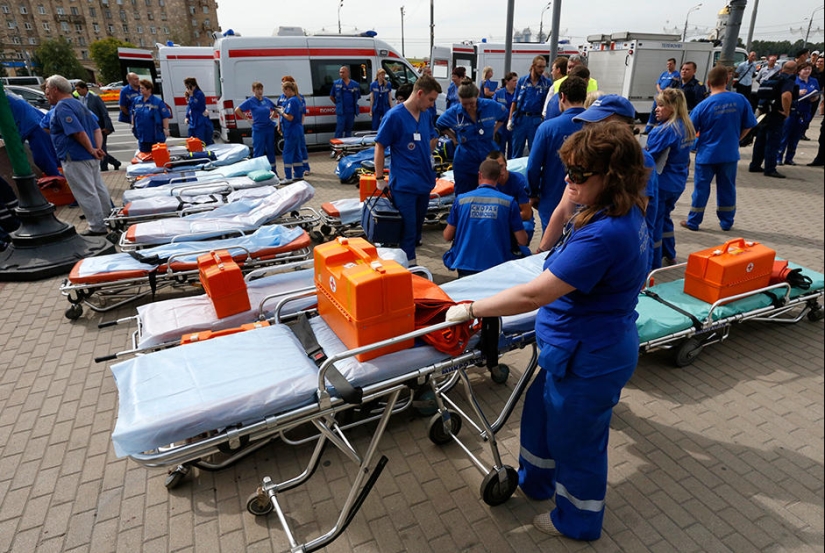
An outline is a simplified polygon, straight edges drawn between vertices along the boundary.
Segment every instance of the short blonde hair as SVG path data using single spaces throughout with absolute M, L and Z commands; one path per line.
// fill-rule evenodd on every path
M 605 93 L 599 90 L 595 90 L 587 93 L 585 101 L 583 107 L 586 109 L 592 105 L 596 100 L 605 94 Z

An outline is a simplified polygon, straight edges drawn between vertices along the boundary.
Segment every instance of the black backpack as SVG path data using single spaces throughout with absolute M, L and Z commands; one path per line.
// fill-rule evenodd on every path
M 769 113 L 781 110 L 782 104 L 781 98 L 782 94 L 782 89 L 786 80 L 794 77 L 780 72 L 761 82 L 757 91 L 758 107 L 763 113 Z

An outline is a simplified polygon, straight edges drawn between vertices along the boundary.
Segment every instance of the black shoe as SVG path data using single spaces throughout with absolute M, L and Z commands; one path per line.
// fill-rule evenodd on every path
M 81 236 L 104 236 L 108 235 L 108 231 L 107 230 L 99 231 L 94 231 L 90 229 L 87 229 L 87 230 L 80 233 Z
M 763 172 L 763 169 L 760 167 L 755 167 L 749 166 L 748 171 L 752 173 Z
M 792 160 L 788 161 L 787 159 L 785 162 L 785 165 L 791 166 L 795 166 L 798 164 Z
M 99 170 L 102 172 L 108 172 L 108 167 L 103 167 Z
M 771 172 L 767 173 L 769 172 L 764 173 L 764 176 L 774 178 L 784 179 L 786 176 L 776 171 Z
M 113 164 L 114 170 L 116 171 L 120 170 L 122 163 L 118 161 L 114 163 Z

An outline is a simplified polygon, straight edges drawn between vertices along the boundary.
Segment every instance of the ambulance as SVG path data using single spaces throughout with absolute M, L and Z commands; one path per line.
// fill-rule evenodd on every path
M 170 124 L 170 135 L 174 137 L 185 137 L 189 134 L 185 118 L 188 101 L 185 96 L 184 78 L 195 77 L 206 98 L 207 105 L 213 125 L 217 130 L 219 114 L 216 91 L 215 74 L 215 65 L 212 46 L 201 47 L 179 46 L 170 43 L 166 45 L 158 44 L 157 54 L 151 50 L 119 47 L 118 52 L 124 84 L 126 73 L 134 72 L 142 79 L 147 79 L 154 83 L 153 93 L 164 100 L 172 113 Z
M 461 66 L 465 67 L 467 75 L 480 87 L 483 79 L 483 69 L 488 66 L 492 67 L 494 80 L 501 86 L 501 81 L 504 75 L 505 43 L 473 42 L 432 46 L 431 67 L 434 78 L 441 84 L 442 90 L 436 106 L 439 113 L 446 109 L 446 91 L 450 84 L 453 68 Z M 550 66 L 550 45 L 546 43 L 525 43 L 513 42 L 511 49 L 511 61 L 510 68 L 521 77 L 527 74 L 534 58 L 538 55 L 544 56 Z M 560 41 L 557 48 L 557 56 L 568 56 L 581 53 L 567 41 Z
M 361 86 L 361 96 L 354 131 L 371 130 L 371 118 L 369 114 L 369 87 L 381 67 L 385 70 L 394 90 L 404 83 L 414 83 L 418 76 L 413 66 L 388 44 L 367 33 L 368 36 L 348 36 L 336 35 L 247 37 L 234 35 L 218 37 L 214 44 L 215 81 L 219 107 L 219 124 L 221 138 L 227 142 L 251 144 L 251 121 L 236 118 L 235 108 L 252 95 L 251 86 L 255 81 L 263 83 L 265 96 L 276 101 L 282 93 L 281 78 L 286 75 L 292 76 L 306 102 L 304 129 L 307 145 L 327 144 L 333 136 L 336 122 L 334 103 L 329 99 L 333 82 L 338 79 L 340 66 L 349 66 L 351 77 Z

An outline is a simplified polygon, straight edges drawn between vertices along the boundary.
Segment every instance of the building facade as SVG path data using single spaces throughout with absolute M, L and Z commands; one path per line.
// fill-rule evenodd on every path
M 45 41 L 65 37 L 72 45 L 81 64 L 91 72 L 90 78 L 97 72 L 88 47 L 97 40 L 112 37 L 130 42 L 136 47 L 154 48 L 155 44 L 171 41 L 181 45 L 204 46 L 213 44 L 212 33 L 220 30 L 217 19 L 217 0 L 0 0 L 0 42 L 2 46 L 2 61 L 9 75 L 14 75 L 23 68 L 30 67 L 32 54 Z

